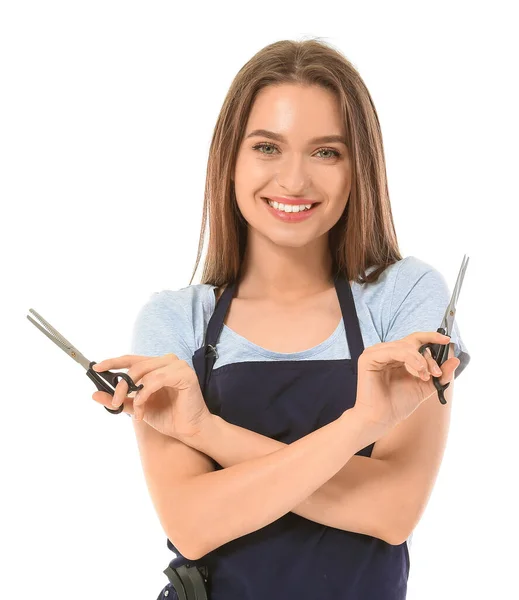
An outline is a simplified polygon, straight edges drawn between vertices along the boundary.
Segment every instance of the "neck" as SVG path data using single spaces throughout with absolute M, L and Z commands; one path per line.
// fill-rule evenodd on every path
M 322 238 L 304 247 L 282 247 L 275 245 L 269 240 L 263 243 L 252 243 L 249 239 L 241 271 L 239 286 L 239 298 L 271 301 L 275 303 L 289 304 L 303 301 L 328 290 L 334 286 L 331 270 L 332 266 L 332 260 L 329 252 L 327 236 L 322 236 Z

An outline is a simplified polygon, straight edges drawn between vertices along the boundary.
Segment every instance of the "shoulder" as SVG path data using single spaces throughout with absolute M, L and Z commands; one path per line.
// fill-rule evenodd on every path
M 180 318 L 185 317 L 190 318 L 201 307 L 210 304 L 211 294 L 214 296 L 213 290 L 216 287 L 209 284 L 194 284 L 176 290 L 166 289 L 152 293 L 144 305 L 141 310 L 150 313 L 156 312 L 166 317 L 171 317 Z
M 449 300 L 449 291 L 443 274 L 433 266 L 425 261 L 415 256 L 408 256 L 387 267 L 377 281 L 367 293 L 373 296 L 380 304 L 386 326 L 391 326 L 392 320 L 398 313 L 403 311 L 404 316 L 408 318 L 410 309 L 419 309 L 422 311 L 432 305 L 444 310 Z
M 382 321 L 381 325 L 382 333 L 381 339 L 385 342 L 398 340 L 416 331 L 436 331 L 441 324 L 451 296 L 450 288 L 442 272 L 430 264 L 414 256 L 408 256 L 390 267 L 390 272 L 387 279 L 388 285 L 387 295 L 381 307 Z M 461 374 L 470 361 L 470 355 L 461 335 L 457 316 L 451 334 L 451 341 L 454 345 L 454 354 L 461 362 L 455 372 L 455 379 Z
M 432 265 L 414 256 L 408 256 L 395 264 L 389 277 L 391 284 L 391 308 L 394 310 L 400 303 L 409 301 L 412 297 L 415 303 L 419 303 L 424 299 L 441 303 L 448 302 L 449 290 L 445 279 L 442 273 Z
M 213 292 L 214 286 L 207 284 L 196 284 L 175 290 L 169 289 L 153 292 L 147 299 L 138 312 L 134 325 L 133 334 L 133 349 L 135 354 L 162 354 L 168 352 L 175 352 L 187 360 L 202 343 L 206 322 L 211 312 L 211 296 Z M 171 348 L 178 348 L 179 352 Z
M 408 256 L 388 266 L 373 283 L 357 285 L 355 296 L 360 309 L 364 308 L 369 320 L 373 323 L 382 341 L 390 341 L 392 335 L 401 335 L 404 329 L 436 325 L 430 330 L 436 330 L 440 323 L 449 299 L 449 292 L 443 275 L 431 265 L 415 256 Z
M 386 268 L 379 276 L 375 283 L 367 285 L 377 287 L 391 285 L 405 286 L 407 283 L 415 281 L 428 272 L 434 272 L 438 273 L 433 266 L 413 255 L 404 257 L 400 260 L 393 263 Z M 368 273 L 375 269 L 374 265 L 367 270 Z
M 438 285 L 444 285 L 445 281 L 441 273 L 431 265 L 424 261 L 414 256 L 408 256 L 388 266 L 379 276 L 376 282 L 368 284 L 362 284 L 358 286 L 361 294 L 363 294 L 367 300 L 375 303 L 379 302 L 384 305 L 391 304 L 397 298 L 407 294 L 411 290 L 425 277 L 425 283 L 433 286 Z M 375 267 L 371 267 L 367 272 L 375 269 Z
M 369 306 L 371 311 L 387 309 L 391 301 L 396 285 L 402 281 L 400 277 L 402 270 L 406 271 L 409 269 L 413 272 L 416 268 L 414 257 L 406 257 L 387 266 L 379 275 L 376 281 L 362 284 L 355 282 L 352 288 L 356 300 Z M 367 276 L 378 267 L 375 265 L 370 267 L 366 271 Z
M 440 278 L 443 276 L 435 267 L 423 260 L 422 260 L 415 256 L 407 256 L 393 265 L 395 267 L 395 283 L 398 285 L 403 286 L 414 283 L 422 277 L 422 276 L 427 275 L 431 278 Z

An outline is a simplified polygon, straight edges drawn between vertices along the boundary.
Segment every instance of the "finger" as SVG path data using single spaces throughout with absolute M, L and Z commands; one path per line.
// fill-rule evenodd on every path
M 106 392 L 98 391 L 92 395 L 93 400 L 105 406 L 111 407 L 111 402 L 112 396 Z
M 139 362 L 151 358 L 147 356 L 133 355 L 125 355 L 118 357 L 112 358 L 108 358 L 102 361 L 96 363 L 92 368 L 95 371 L 105 371 L 111 369 L 118 369 L 131 368 L 135 364 Z
M 405 364 L 411 369 L 418 371 L 421 376 L 421 371 L 427 372 L 427 363 L 424 357 L 418 351 L 408 344 L 402 344 L 403 343 L 386 343 L 374 345 L 371 349 L 365 356 L 364 360 L 368 361 L 368 370 L 381 370 L 391 363 Z
M 171 361 L 169 359 L 163 367 L 156 369 L 145 377 L 143 382 L 144 386 L 133 398 L 133 408 L 135 420 L 141 420 L 144 415 L 146 404 L 150 397 L 156 392 L 167 385 L 170 388 L 176 389 L 181 382 L 185 379 L 181 368 L 177 369 L 172 369 Z M 177 362 L 180 366 L 180 361 Z
M 138 388 L 144 376 L 171 361 L 167 356 L 152 357 L 135 355 L 127 355 L 122 357 L 107 359 L 93 366 L 93 370 L 100 371 L 114 369 L 123 369 L 129 365 L 130 367 L 126 373 Z M 129 385 L 122 377 L 114 389 L 114 394 L 110 404 L 115 408 L 119 407 L 126 398 L 133 401 L 133 397 L 128 396 Z M 132 390 L 131 394 L 135 393 Z
M 114 394 L 112 398 L 112 407 L 117 408 L 123 403 L 126 396 L 129 388 L 127 383 L 124 379 L 120 379 L 118 383 L 115 388 Z
M 430 376 L 429 377 L 428 372 L 426 368 L 420 368 L 412 367 L 408 362 L 404 362 L 404 366 L 406 369 L 412 376 L 424 381 L 428 381 Z
M 442 385 L 452 380 L 454 372 L 460 363 L 459 359 L 453 356 L 444 362 L 441 366 L 442 374 L 439 378 Z
M 138 391 L 133 399 L 133 407 L 135 418 L 135 420 L 141 420 L 144 414 L 146 404 L 150 396 L 166 385 L 173 386 L 175 382 L 171 379 L 166 382 L 164 376 L 171 375 L 171 364 L 167 364 L 160 369 L 155 369 L 152 373 L 145 376 L 144 387 Z
M 98 391 L 92 395 L 93 400 L 94 400 L 103 406 L 107 408 L 113 409 L 112 402 L 112 395 L 106 392 Z M 123 411 L 132 415 L 131 404 L 125 403 Z
M 424 381 L 428 381 L 430 378 L 429 370 L 427 360 L 418 352 L 414 349 L 410 349 L 404 348 L 404 365 L 408 372 Z
M 437 377 L 442 377 L 442 371 L 433 357 L 430 348 L 426 348 L 423 355 L 427 363 L 427 367 L 428 371 L 432 376 Z
M 141 357 L 142 359 L 127 370 L 127 374 L 138 387 L 146 374 L 148 374 L 172 363 L 177 363 L 180 367 L 181 361 L 172 353 L 167 355 L 148 357 Z
M 416 349 L 410 348 L 405 348 L 406 357 L 405 365 L 408 371 L 409 371 L 408 365 L 412 369 L 416 369 L 415 373 L 411 371 L 414 376 L 418 377 L 424 381 L 430 381 L 432 365 L 428 362 L 427 357 L 418 352 Z M 433 363 L 437 366 L 434 360 L 432 359 Z
M 418 347 L 425 343 L 434 343 L 444 345 L 450 342 L 450 336 L 444 335 L 436 331 L 426 331 L 424 332 L 417 332 L 410 334 L 409 338 L 413 339 L 414 342 L 418 344 Z
M 426 359 L 416 349 L 413 343 L 407 343 L 403 340 L 396 342 L 407 354 L 407 359 L 404 363 L 406 370 L 415 377 L 427 380 L 424 376 L 428 371 L 428 365 Z
M 133 400 L 133 411 L 135 420 L 142 420 L 144 415 L 146 402 L 152 394 L 158 391 L 164 385 L 164 381 L 156 377 L 148 377 L 143 388 L 137 392 Z

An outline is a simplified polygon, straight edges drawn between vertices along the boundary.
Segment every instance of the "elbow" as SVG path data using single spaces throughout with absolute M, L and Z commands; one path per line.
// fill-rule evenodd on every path
M 199 560 L 203 558 L 209 551 L 201 551 L 200 552 L 201 548 L 199 544 L 185 547 L 181 552 L 182 556 L 190 560 Z
M 390 533 L 388 541 L 391 545 L 401 545 L 409 539 L 420 520 L 425 510 L 426 503 L 420 498 L 413 498 L 408 495 L 406 504 L 401 503 L 398 507 L 397 511 L 393 512 L 392 526 L 390 526 Z
M 186 558 L 190 560 L 199 560 L 205 557 L 206 555 L 219 547 L 219 545 L 211 544 L 210 545 L 208 537 L 202 537 L 200 528 L 195 528 L 195 535 L 185 537 L 182 548 L 178 548 L 180 553 Z
M 184 557 L 190 560 L 198 560 L 204 557 L 207 552 L 203 552 L 203 540 L 201 535 L 202 533 L 200 529 L 196 527 L 196 523 L 194 523 L 194 528 L 185 533 L 181 552 Z
M 401 545 L 409 538 L 416 526 L 417 520 L 411 517 L 416 513 L 409 511 L 403 511 L 400 515 L 400 519 L 391 519 L 391 522 L 385 527 L 383 539 L 389 544 L 395 546 Z
M 198 560 L 201 556 L 197 549 L 195 542 L 200 543 L 199 534 L 199 530 L 197 533 L 197 540 L 191 532 L 186 530 L 186 523 L 181 524 L 176 522 L 173 526 L 164 527 L 165 532 L 172 545 L 184 558 L 191 560 Z
M 190 535 L 185 539 L 182 554 L 186 558 L 192 560 L 200 560 L 215 548 L 210 548 L 205 545 L 205 539 L 201 535 L 201 530 L 195 526 L 194 535 Z
M 162 516 L 161 521 L 165 532 L 172 545 L 184 558 L 191 560 L 197 560 L 203 556 L 200 552 L 201 547 L 205 540 L 201 539 L 203 534 L 205 533 L 200 525 L 196 510 L 197 506 L 196 503 L 191 502 L 188 494 L 180 493 L 182 489 L 178 485 L 176 489 L 176 494 L 169 496 L 167 505 L 161 513 Z
M 393 527 L 389 527 L 389 532 L 385 535 L 384 539 L 387 543 L 391 545 L 396 546 L 400 545 L 407 541 L 411 535 L 414 529 L 414 524 L 412 525 L 397 527 L 393 524 Z
M 193 561 L 201 559 L 204 555 L 197 552 L 186 551 L 182 551 L 181 553 L 186 559 L 193 560 Z
M 181 519 L 165 528 L 167 537 L 182 556 L 190 560 L 198 560 L 207 554 L 201 552 L 201 546 L 203 542 L 201 538 L 201 528 L 197 526 L 196 520 L 191 517 L 186 517 L 185 513 L 178 513 L 185 515 Z
M 406 534 L 404 535 L 396 535 L 386 536 L 385 540 L 389 545 L 396 546 L 402 545 L 409 538 L 410 534 Z
M 166 532 L 168 538 L 176 550 L 185 558 L 191 560 L 197 560 L 203 556 L 197 551 L 192 539 L 188 538 L 190 537 L 180 536 L 179 533 L 178 528 L 169 528 L 170 533 Z

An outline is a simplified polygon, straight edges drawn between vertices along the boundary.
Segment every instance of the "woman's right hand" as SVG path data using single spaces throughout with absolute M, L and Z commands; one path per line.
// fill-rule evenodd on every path
M 92 367 L 94 371 L 103 371 L 111 369 L 128 369 L 127 374 L 138 386 L 142 383 L 144 387 L 134 397 L 126 396 L 129 386 L 123 378 L 117 384 L 113 397 L 106 392 L 98 391 L 93 394 L 92 398 L 109 408 L 115 408 L 124 403 L 124 411 L 134 415 L 135 420 L 143 420 L 159 432 L 183 441 L 199 433 L 206 420 L 212 417 L 203 397 L 196 373 L 185 360 L 180 360 L 173 352 L 165 355 L 156 357 L 129 355 L 103 360 Z

